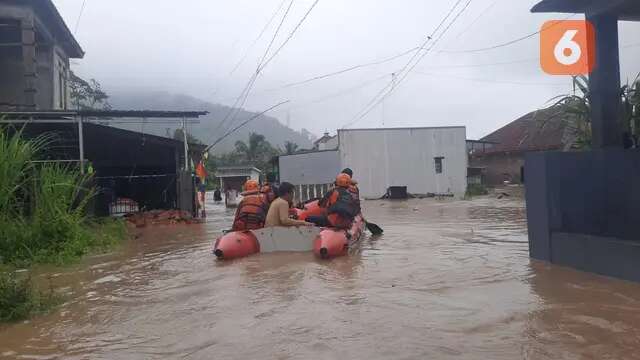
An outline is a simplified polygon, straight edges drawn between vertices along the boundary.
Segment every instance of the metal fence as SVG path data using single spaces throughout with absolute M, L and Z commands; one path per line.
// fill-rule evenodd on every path
M 100 216 L 115 215 L 121 215 L 134 212 L 151 210 L 156 209 L 173 209 L 177 208 L 177 195 L 176 174 L 164 174 L 158 175 L 114 176 L 96 177 L 97 192 L 96 201 L 96 214 Z
M 310 184 L 306 185 L 297 185 L 295 188 L 295 197 L 296 201 L 301 202 L 305 202 L 312 199 L 320 198 L 326 194 L 333 186 L 333 184 Z

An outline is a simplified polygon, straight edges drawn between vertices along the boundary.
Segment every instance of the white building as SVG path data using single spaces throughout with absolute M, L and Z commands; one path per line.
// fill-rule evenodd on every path
M 449 194 L 459 197 L 464 196 L 466 189 L 467 162 L 466 143 L 466 127 L 426 127 L 420 128 L 354 129 L 343 129 L 338 131 L 340 159 L 342 167 L 350 167 L 354 172 L 354 177 L 358 180 L 361 195 L 365 198 L 378 198 L 384 195 L 390 186 L 406 186 L 409 194 Z
M 461 197 L 466 193 L 467 174 L 466 131 L 464 127 L 432 127 L 428 128 L 346 129 L 338 130 L 339 147 L 337 151 L 317 151 L 279 157 L 280 179 L 299 186 L 325 184 L 333 182 L 337 174 L 344 168 L 349 167 L 354 171 L 354 177 L 358 180 L 361 196 L 372 199 L 384 196 L 390 186 L 405 186 L 410 194 L 446 194 Z
M 314 149 L 317 150 L 334 150 L 338 149 L 338 139 L 337 135 L 332 136 L 327 132 L 325 132 L 323 136 L 314 142 Z
M 289 155 L 283 155 L 279 157 L 279 174 L 281 182 L 288 182 L 297 185 L 305 185 L 330 184 L 334 182 L 336 176 L 342 169 L 338 150 L 327 150 L 323 151 L 317 151 L 305 152 Z

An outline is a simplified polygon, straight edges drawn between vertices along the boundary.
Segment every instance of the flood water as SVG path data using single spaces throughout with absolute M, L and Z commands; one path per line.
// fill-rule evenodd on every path
M 311 253 L 263 254 L 232 262 L 217 262 L 211 252 L 212 240 L 230 225 L 232 213 L 220 207 L 211 207 L 207 224 L 149 228 L 114 253 L 91 258 L 71 268 L 42 271 L 41 279 L 48 278 L 66 293 L 67 302 L 52 313 L 27 322 L 0 327 L 0 357 L 6 359 L 442 359 L 640 359 L 640 285 L 596 276 L 532 261 L 528 257 L 525 214 L 522 199 L 485 199 L 467 201 L 412 200 L 407 202 L 370 201 L 364 203 L 365 215 L 385 229 L 383 237 L 365 238 L 350 256 L 328 261 L 315 260 Z

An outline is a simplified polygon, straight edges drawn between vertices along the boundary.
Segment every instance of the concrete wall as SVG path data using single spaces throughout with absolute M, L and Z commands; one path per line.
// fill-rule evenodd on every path
M 640 281 L 640 267 L 636 265 L 640 260 L 640 185 L 640 152 L 635 150 L 602 150 L 600 151 L 565 153 L 555 152 L 527 154 L 525 166 L 527 211 L 530 253 L 533 258 L 602 274 L 636 281 Z
M 0 43 L 23 43 L 24 46 L 0 47 L 0 99 L 0 103 L 22 105 L 32 102 L 37 107 L 28 110 L 68 109 L 70 103 L 68 86 L 69 72 L 69 58 L 65 51 L 59 46 L 51 45 L 53 41 L 49 30 L 45 28 L 44 22 L 28 7 L 12 4 L 0 4 L 0 22 L 4 23 L 14 21 L 23 22 L 20 26 L 31 29 L 30 36 L 23 38 L 25 32 L 11 27 L 0 26 Z M 33 92 L 27 92 L 34 96 L 29 100 L 25 92 L 27 88 L 37 90 Z M 32 47 L 34 30 L 36 45 Z M 24 76 L 35 72 L 37 76 Z M 6 106 L 4 108 L 13 110 Z
M 324 151 L 282 156 L 279 158 L 280 182 L 289 182 L 295 185 L 327 184 L 334 182 L 337 174 L 342 170 L 340 160 L 339 151 Z
M 354 172 L 354 177 L 358 180 L 361 194 L 364 198 L 378 198 L 384 195 L 389 186 L 408 186 L 408 193 L 419 194 L 435 193 L 440 194 L 452 194 L 462 197 L 466 191 L 467 154 L 466 149 L 466 131 L 464 127 L 443 127 L 437 128 L 361 129 L 344 129 L 338 131 L 341 161 L 342 167 L 351 167 Z M 435 157 L 443 157 L 443 173 L 436 173 L 435 164 Z
M 503 184 L 504 181 L 508 180 L 514 183 L 521 183 L 521 169 L 524 165 L 524 153 L 495 153 L 491 154 L 475 155 L 470 156 L 469 162 L 469 166 L 474 167 L 481 167 L 486 168 L 485 175 L 485 181 L 487 185 L 492 186 Z

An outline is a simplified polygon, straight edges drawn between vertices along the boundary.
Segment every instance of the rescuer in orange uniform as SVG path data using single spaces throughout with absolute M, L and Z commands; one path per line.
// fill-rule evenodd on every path
M 338 228 L 345 229 L 350 227 L 355 217 L 360 211 L 359 201 L 356 200 L 352 191 L 352 179 L 347 173 L 341 173 L 336 177 L 335 188 L 329 191 L 319 202 L 320 206 L 327 209 L 326 224 L 318 219 L 314 219 L 316 223 L 322 226 L 327 225 Z
M 269 202 L 266 195 L 260 192 L 260 187 L 258 182 L 254 180 L 248 180 L 244 186 L 243 198 L 238 206 L 232 228 L 232 231 L 238 231 L 253 230 L 263 228 L 265 223 L 266 217 L 269 207 Z

